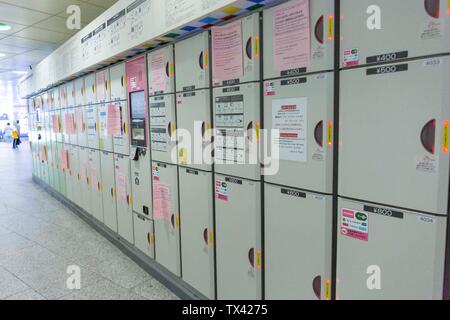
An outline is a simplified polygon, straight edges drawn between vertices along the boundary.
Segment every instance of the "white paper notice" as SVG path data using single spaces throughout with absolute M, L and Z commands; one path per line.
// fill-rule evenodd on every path
M 279 99 L 273 100 L 272 107 L 272 129 L 279 129 L 279 136 L 274 138 L 274 142 L 279 148 L 279 155 L 278 159 L 283 160 L 301 162 L 307 162 L 307 98 L 293 98 L 291 99 Z M 277 158 L 275 154 L 273 158 Z
M 274 52 L 273 50 L 275 68 L 279 71 L 291 70 L 292 69 L 307 67 L 310 61 L 310 25 L 309 0 L 296 0 L 287 3 L 276 8 L 274 14 L 274 37 L 273 42 Z
M 215 82 L 226 80 L 236 79 L 242 76 L 244 72 L 243 69 L 243 64 L 242 25 L 240 21 L 223 26 L 214 27 L 212 28 L 213 68 L 213 77 Z
M 150 94 L 153 94 L 157 92 L 163 92 L 166 87 L 166 65 L 164 57 L 164 50 L 159 50 L 161 51 L 154 52 L 151 57 L 151 64 L 150 87 Z

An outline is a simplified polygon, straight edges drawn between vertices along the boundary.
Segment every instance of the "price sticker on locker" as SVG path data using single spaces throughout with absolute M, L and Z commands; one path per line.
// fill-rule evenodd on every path
M 343 236 L 351 237 L 352 238 L 363 241 L 368 241 L 369 231 L 368 232 L 369 217 L 367 213 L 355 211 L 350 209 L 342 209 L 341 214 L 340 229 Z

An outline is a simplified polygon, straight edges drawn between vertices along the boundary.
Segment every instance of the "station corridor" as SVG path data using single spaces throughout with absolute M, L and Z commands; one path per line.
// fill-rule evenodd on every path
M 145 300 L 178 299 L 175 295 L 141 268 L 82 220 L 32 181 L 32 161 L 28 142 L 24 142 L 18 150 L 12 150 L 11 145 L 0 142 L 0 296 L 0 300 L 41 300 L 45 299 L 82 300 Z M 69 266 L 79 266 L 81 271 L 81 288 L 77 290 L 68 290 L 66 283 L 71 274 L 67 273 Z

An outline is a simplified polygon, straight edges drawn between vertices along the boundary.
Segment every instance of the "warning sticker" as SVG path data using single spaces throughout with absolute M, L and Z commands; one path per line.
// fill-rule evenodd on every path
M 437 171 L 438 163 L 435 157 L 429 155 L 425 155 L 424 157 L 419 159 L 416 164 L 416 170 L 421 171 L 427 173 L 436 173 Z
M 351 237 L 363 241 L 368 241 L 368 228 L 369 218 L 367 213 L 355 211 L 350 209 L 342 209 L 341 214 L 341 219 L 340 226 L 341 234 L 344 236 Z
M 264 95 L 267 96 L 274 96 L 276 94 L 274 84 L 274 82 L 272 82 L 266 81 L 264 84 Z
M 442 37 L 443 33 L 443 29 L 442 22 L 434 21 L 430 21 L 421 25 L 420 34 L 420 39 L 423 40 L 435 39 L 436 38 Z
M 216 180 L 215 187 L 215 192 L 217 200 L 228 201 L 228 186 L 226 182 L 220 180 Z
M 344 50 L 343 59 L 343 66 L 346 67 L 350 67 L 359 65 L 359 50 L 355 48 L 356 49 L 348 49 Z

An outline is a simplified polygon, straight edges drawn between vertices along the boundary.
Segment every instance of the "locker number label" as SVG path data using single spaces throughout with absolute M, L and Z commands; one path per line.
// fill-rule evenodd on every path
M 369 235 L 368 226 L 369 228 L 369 216 L 367 213 L 356 211 L 349 209 L 342 209 L 341 213 L 341 217 L 340 226 L 341 235 L 363 241 L 368 241 Z

